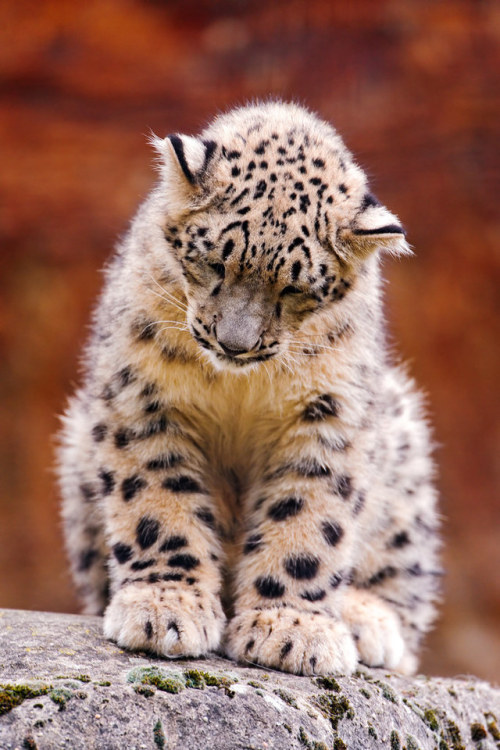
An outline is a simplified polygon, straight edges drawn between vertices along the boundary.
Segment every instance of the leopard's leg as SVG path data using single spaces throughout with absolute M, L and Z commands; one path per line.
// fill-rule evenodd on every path
M 100 470 L 96 472 L 94 457 L 98 442 L 104 438 L 104 427 L 98 423 L 89 422 L 83 393 L 79 393 L 72 401 L 64 419 L 64 427 L 61 433 L 58 454 L 58 473 L 62 499 L 62 516 L 66 549 L 77 593 L 86 614 L 102 614 L 108 601 L 109 585 L 107 566 L 108 551 L 104 534 L 102 513 L 99 501 L 102 494 L 114 480 L 112 475 Z
M 204 654 L 218 647 L 225 622 L 220 600 L 222 554 L 218 525 L 221 509 L 206 481 L 205 459 L 195 440 L 175 417 L 155 405 L 155 411 L 144 410 L 127 426 L 120 425 L 120 412 L 108 410 L 107 433 L 99 442 L 98 459 L 95 463 L 95 486 L 100 488 L 100 505 L 109 556 L 108 564 L 111 587 L 111 599 L 104 615 L 104 634 L 123 647 L 148 650 L 168 656 Z M 129 389 L 129 399 L 133 399 L 133 390 Z
M 356 486 L 355 467 L 360 458 L 361 440 L 358 446 L 348 444 L 337 416 L 339 407 L 332 395 L 325 394 L 312 402 L 288 429 L 269 458 L 264 477 L 253 487 L 247 499 L 248 529 L 243 539 L 235 584 L 235 614 L 228 626 L 225 639 L 227 655 L 240 660 L 304 674 L 352 672 L 359 660 L 350 627 L 342 620 L 343 597 L 349 581 L 357 544 L 356 524 L 352 523 L 352 511 L 362 487 Z
M 439 558 L 438 515 L 436 509 L 436 492 L 432 484 L 433 468 L 429 452 L 431 443 L 426 423 L 422 418 L 421 399 L 403 373 L 395 370 L 386 374 L 383 401 L 385 428 L 372 438 L 374 450 L 370 451 L 376 480 L 367 489 L 363 503 L 354 508 L 359 523 L 370 532 L 363 538 L 351 585 L 346 592 L 343 614 L 355 637 L 361 661 L 371 666 L 382 666 L 409 674 L 416 670 L 419 643 L 434 619 L 441 573 Z
M 342 617 L 348 622 L 355 637 L 361 661 L 370 666 L 381 666 L 409 674 L 416 672 L 418 649 L 423 636 L 428 631 L 435 617 L 435 608 L 442 571 L 438 559 L 437 517 L 434 510 L 435 492 L 427 482 L 411 486 L 411 495 L 394 499 L 392 504 L 399 512 L 388 516 L 384 525 L 378 529 L 355 571 L 352 584 L 347 590 Z M 386 487 L 386 497 L 390 492 Z

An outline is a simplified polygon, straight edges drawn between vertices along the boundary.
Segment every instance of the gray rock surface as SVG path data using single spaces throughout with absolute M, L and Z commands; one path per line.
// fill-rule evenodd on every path
M 128 653 L 102 638 L 100 618 L 7 610 L 0 610 L 0 750 L 52 750 L 60 748 L 110 750 L 157 749 L 278 750 L 299 749 L 322 750 L 368 750 L 387 747 L 391 750 L 492 750 L 500 745 L 500 690 L 473 679 L 403 678 L 380 670 L 364 668 L 353 677 L 321 678 L 300 677 L 255 667 L 241 666 L 219 657 L 202 660 L 164 660 L 145 653 Z

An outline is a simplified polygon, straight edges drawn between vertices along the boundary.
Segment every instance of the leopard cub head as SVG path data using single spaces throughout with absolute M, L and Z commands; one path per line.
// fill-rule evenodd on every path
M 320 320 L 340 320 L 363 264 L 382 248 L 394 254 L 410 253 L 400 222 L 370 193 L 365 176 L 333 128 L 307 111 L 292 104 L 272 103 L 245 107 L 218 118 L 197 138 L 178 134 L 153 141 L 160 154 L 161 193 L 165 203 L 164 237 L 187 302 L 187 322 L 190 332 L 217 367 L 241 370 L 294 350 L 294 346 L 307 344 L 311 329 Z

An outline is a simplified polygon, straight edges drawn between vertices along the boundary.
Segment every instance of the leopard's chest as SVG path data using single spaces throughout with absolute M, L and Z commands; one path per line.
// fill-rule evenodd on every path
M 210 472 L 216 477 L 230 478 L 230 483 L 241 489 L 252 485 L 271 464 L 275 447 L 301 427 L 301 417 L 310 402 L 320 394 L 343 392 L 349 369 L 345 363 L 324 355 L 316 358 L 304 357 L 300 367 L 288 368 L 277 362 L 268 362 L 247 373 L 219 372 L 203 367 L 199 359 L 170 361 L 167 367 L 159 359 L 156 363 L 149 360 L 141 362 L 146 377 L 153 380 L 161 387 L 164 402 L 175 418 L 186 425 L 205 455 Z
M 241 377 L 223 377 L 202 387 L 198 384 L 191 391 L 190 398 L 183 403 L 182 408 L 196 428 L 211 466 L 215 472 L 236 477 L 236 483 L 240 486 L 248 485 L 263 467 L 274 447 L 295 419 L 301 399 L 300 389 L 291 387 L 289 382 L 278 379 L 269 379 L 265 373 L 256 373 L 253 378 Z

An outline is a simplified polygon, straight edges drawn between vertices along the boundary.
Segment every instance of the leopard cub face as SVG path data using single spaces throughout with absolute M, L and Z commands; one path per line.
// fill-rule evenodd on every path
M 211 214 L 206 214 L 200 223 L 189 224 L 180 234 L 191 238 L 186 242 L 191 247 L 186 255 L 180 256 L 185 282 L 185 293 L 188 305 L 188 323 L 193 337 L 208 354 L 216 366 L 241 369 L 269 359 L 287 350 L 296 333 L 308 318 L 333 303 L 339 292 L 338 281 L 344 291 L 350 287 L 350 282 L 342 277 L 343 270 L 333 255 L 324 250 L 318 242 L 307 235 L 307 225 L 292 226 L 280 236 L 281 241 L 270 246 L 272 253 L 257 253 L 257 241 L 262 245 L 263 230 L 229 216 L 225 227 L 220 228 L 220 220 L 211 222 Z M 311 243 L 315 245 L 313 264 L 308 257 Z
M 168 208 L 163 232 L 173 257 L 186 302 L 189 331 L 216 368 L 241 371 L 292 351 L 294 344 L 307 342 L 307 330 L 315 316 L 332 315 L 341 320 L 344 300 L 355 286 L 357 273 L 376 242 L 395 252 L 407 252 L 404 234 L 396 218 L 369 193 L 365 177 L 332 127 L 296 107 L 268 104 L 220 118 L 199 138 L 175 135 L 153 141 L 162 158 L 162 186 Z

